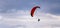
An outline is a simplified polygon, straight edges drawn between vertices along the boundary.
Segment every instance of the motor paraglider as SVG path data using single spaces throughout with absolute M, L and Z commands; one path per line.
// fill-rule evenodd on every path
M 35 10 L 38 8 L 41 8 L 38 6 L 36 6 L 32 8 L 31 13 L 32 18 L 34 15 Z M 40 20 L 41 19 L 38 19 L 38 23 Z

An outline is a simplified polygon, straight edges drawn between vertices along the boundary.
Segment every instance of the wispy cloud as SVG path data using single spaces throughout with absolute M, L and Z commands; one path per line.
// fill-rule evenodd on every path
M 37 18 L 36 15 L 33 17 L 31 17 L 29 13 L 31 11 L 27 11 L 19 10 L 24 13 L 22 13 L 24 15 L 19 15 L 17 14 L 22 14 L 20 12 L 14 13 L 13 13 L 10 15 L 11 14 L 7 15 L 7 14 L 2 16 L 2 20 L 0 21 L 1 23 L 0 24 L 4 24 L 7 25 L 7 26 L 5 26 L 6 28 L 7 28 L 8 25 L 9 26 L 9 27 L 14 28 L 47 28 L 54 27 L 58 27 L 60 25 L 58 25 L 60 20 L 59 16 L 60 18 L 60 16 L 53 15 L 48 13 L 49 14 L 44 14 L 43 16 L 43 13 L 38 13 L 36 14 L 40 14 Z M 39 22 L 37 20 L 38 18 L 42 20 Z M 5 27 L 3 26 L 1 26 L 3 27 Z M 26 15 L 26 13 L 27 13 L 27 14 Z M 24 18 L 23 19 L 23 17 L 24 17 Z M 56 25 L 55 26 L 55 24 L 56 24 Z

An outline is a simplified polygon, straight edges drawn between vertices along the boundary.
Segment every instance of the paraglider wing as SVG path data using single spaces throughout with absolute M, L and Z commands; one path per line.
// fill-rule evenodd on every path
M 36 6 L 32 8 L 31 13 L 32 18 L 34 15 L 34 11 L 35 13 L 36 8 L 41 8 L 38 6 Z

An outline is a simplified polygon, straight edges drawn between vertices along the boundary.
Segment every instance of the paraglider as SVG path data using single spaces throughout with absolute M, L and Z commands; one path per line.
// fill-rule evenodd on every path
M 32 18 L 34 15 L 35 10 L 38 8 L 41 8 L 38 6 L 36 6 L 32 8 L 31 13 Z M 38 23 L 40 20 L 41 19 L 38 19 Z

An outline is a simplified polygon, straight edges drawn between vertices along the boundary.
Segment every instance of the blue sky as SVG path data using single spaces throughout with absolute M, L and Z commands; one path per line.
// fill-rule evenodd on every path
M 60 22 L 59 24 L 60 20 L 60 0 L 0 0 L 0 28 L 53 28 L 51 27 L 56 28 L 60 28 Z M 31 17 L 30 14 L 31 9 L 35 6 L 40 6 L 42 8 L 38 9 L 37 10 L 34 17 Z M 37 18 L 40 18 L 42 20 L 39 22 L 37 22 Z
M 59 14 L 60 8 L 59 9 L 60 5 L 59 7 L 60 3 L 60 0 L 0 0 L 1 1 L 0 4 L 0 11 L 1 9 L 0 13 L 6 13 L 7 11 L 11 11 L 12 9 L 16 9 L 16 11 L 19 10 L 31 10 L 31 8 L 38 5 L 39 6 L 41 6 L 41 9 L 44 9 L 41 11 L 46 10 L 46 12 L 53 14 L 59 15 L 60 13 Z M 47 8 L 48 6 L 48 10 Z M 55 6 L 55 7 L 54 8 L 54 6 Z M 56 6 L 57 6 L 57 7 L 56 8 Z

